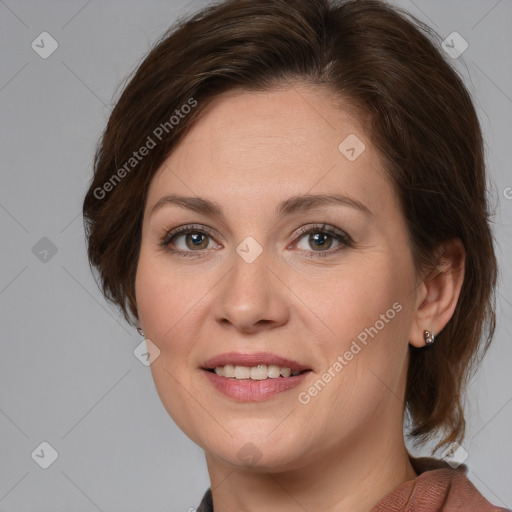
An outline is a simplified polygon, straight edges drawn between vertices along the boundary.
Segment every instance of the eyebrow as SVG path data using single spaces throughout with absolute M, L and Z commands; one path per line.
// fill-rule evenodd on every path
M 276 210 L 276 215 L 282 217 L 296 213 L 301 213 L 327 206 L 347 206 L 358 210 L 368 215 L 374 216 L 374 213 L 365 205 L 359 201 L 344 195 L 336 194 L 326 194 L 312 195 L 307 195 L 293 196 L 279 204 Z M 221 206 L 217 203 L 213 201 L 198 197 L 190 197 L 174 194 L 170 194 L 162 197 L 150 208 L 150 216 L 163 207 L 167 205 L 173 205 L 194 211 L 198 213 L 217 217 L 224 221 L 225 219 Z

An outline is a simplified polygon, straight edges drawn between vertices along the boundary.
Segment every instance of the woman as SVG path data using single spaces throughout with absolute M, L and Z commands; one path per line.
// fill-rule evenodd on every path
M 84 202 L 89 260 L 99 270 L 103 292 L 145 336 L 153 378 L 164 407 L 186 435 L 204 449 L 211 483 L 198 510 L 221 512 L 238 510 L 293 511 L 505 510 L 492 506 L 467 479 L 464 465 L 410 457 L 403 438 L 404 419 L 418 444 L 435 437 L 439 448 L 451 453 L 464 438 L 463 391 L 468 375 L 491 341 L 494 328 L 494 291 L 497 269 L 487 211 L 482 138 L 478 119 L 468 91 L 417 22 L 380 1 L 274 0 L 230 0 L 211 6 L 171 28 L 145 58 L 126 87 L 113 110 L 96 155 L 94 176 Z

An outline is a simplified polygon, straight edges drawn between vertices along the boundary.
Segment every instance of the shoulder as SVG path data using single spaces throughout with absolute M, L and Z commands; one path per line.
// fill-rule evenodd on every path
M 449 466 L 446 462 L 429 458 L 411 458 L 411 463 L 419 476 L 415 479 L 404 483 L 387 496 L 373 508 L 371 512 L 396 512 L 430 510 L 439 510 L 445 512 L 511 512 L 506 509 L 495 506 L 486 500 L 466 476 L 467 467 L 462 465 L 455 469 Z
M 443 461 L 430 458 L 411 458 L 412 465 L 419 476 L 415 479 L 404 483 L 398 487 L 375 506 L 370 512 L 413 512 L 417 511 L 468 512 L 512 512 L 507 509 L 495 506 L 486 500 L 466 476 L 467 467 L 462 465 L 454 469 Z M 211 489 L 207 489 L 196 512 L 214 512 Z
M 201 502 L 199 506 L 196 510 L 196 512 L 214 512 L 213 507 L 213 505 L 211 489 L 209 488 L 204 495 Z

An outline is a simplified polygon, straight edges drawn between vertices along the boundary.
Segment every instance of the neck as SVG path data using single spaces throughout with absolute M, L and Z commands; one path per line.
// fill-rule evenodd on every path
M 288 471 L 272 472 L 230 466 L 212 454 L 206 454 L 215 512 L 226 512 L 236 510 L 251 512 L 263 510 L 267 512 L 291 512 L 306 510 L 322 510 L 326 512 L 368 512 L 381 500 L 401 484 L 417 477 L 410 461 L 404 442 L 401 423 L 391 429 L 372 424 L 367 425 L 364 432 L 357 431 L 357 439 L 348 439 L 336 446 L 329 446 L 325 453 L 317 452 L 300 466 Z M 393 437 L 389 432 L 397 432 Z

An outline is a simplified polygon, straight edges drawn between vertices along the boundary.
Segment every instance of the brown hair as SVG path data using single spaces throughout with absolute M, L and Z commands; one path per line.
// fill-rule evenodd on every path
M 104 297 L 120 307 L 127 322 L 134 324 L 127 309 L 137 318 L 134 288 L 141 238 L 141 227 L 148 186 L 158 168 L 215 95 L 234 89 L 265 91 L 297 82 L 325 85 L 369 117 L 368 134 L 380 154 L 398 194 L 410 234 L 413 254 L 418 268 L 435 265 L 433 249 L 446 239 L 460 238 L 466 251 L 465 279 L 454 315 L 437 338 L 433 348 L 411 349 L 405 403 L 413 427 L 411 435 L 420 443 L 439 431 L 445 434 L 438 446 L 463 439 L 465 428 L 462 395 L 472 370 L 490 345 L 495 326 L 495 291 L 497 268 L 487 204 L 482 134 L 475 110 L 464 84 L 436 47 L 436 34 L 409 14 L 378 0 L 230 0 L 209 6 L 188 18 L 180 19 L 158 40 L 130 79 L 115 106 L 96 150 L 93 180 L 82 204 L 90 264 L 98 269 Z

